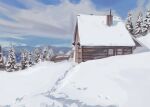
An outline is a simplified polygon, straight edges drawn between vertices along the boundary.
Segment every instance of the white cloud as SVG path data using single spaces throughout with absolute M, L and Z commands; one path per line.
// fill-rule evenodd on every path
M 26 39 L 24 37 L 14 34 L 7 34 L 3 33 L 5 34 L 1 33 L 0 38 L 5 38 L 3 39 L 8 38 L 10 38 L 20 40 Z
M 27 44 L 14 42 L 6 41 L 0 41 L 0 45 L 3 47 L 8 47 L 13 45 L 14 46 L 27 46 Z
M 4 13 L 8 16 L 15 20 L 14 22 L 1 19 L 0 20 L 0 33 L 2 32 L 8 34 L 13 34 L 25 36 L 26 35 L 46 36 L 50 37 L 59 38 L 72 38 L 70 37 L 73 33 L 74 26 L 75 22 L 75 15 L 76 15 L 80 13 L 95 14 L 101 14 L 102 12 L 97 11 L 94 6 L 91 2 L 90 0 L 80 0 L 82 1 L 78 4 L 73 4 L 71 3 L 67 0 L 62 0 L 62 3 L 58 5 L 45 5 L 35 0 L 20 0 L 20 2 L 22 2 L 30 9 L 17 9 L 17 8 L 2 4 L 1 2 L 0 6 L 1 10 L 0 11 Z

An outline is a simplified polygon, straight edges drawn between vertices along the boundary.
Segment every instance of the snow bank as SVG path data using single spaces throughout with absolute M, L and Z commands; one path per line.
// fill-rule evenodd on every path
M 103 59 L 89 61 L 80 64 L 73 68 L 74 69 L 68 70 L 72 67 L 72 63 L 68 62 L 54 63 L 42 63 L 29 69 L 22 72 L 9 73 L 3 72 L 0 73 L 0 85 L 1 83 L 0 92 L 0 105 L 4 104 L 8 104 L 12 103 L 10 107 L 149 107 L 150 105 L 149 98 L 150 100 L 150 68 L 149 64 L 150 58 L 150 52 L 145 52 L 147 53 L 129 55 L 121 56 L 115 56 Z M 51 89 L 55 89 L 52 92 Z M 11 102 L 14 101 L 14 103 Z
M 28 69 L 23 71 L 13 72 L 10 73 L 1 71 L 0 74 L 0 105 L 7 105 L 12 104 L 17 101 L 22 99 L 24 96 L 33 95 L 44 92 L 51 89 L 54 85 L 57 80 L 71 67 L 71 63 L 66 61 L 66 62 L 55 63 L 51 62 L 43 62 L 36 65 L 31 68 Z
M 112 57 L 98 60 L 85 62 L 80 64 L 74 68 L 62 82 L 58 89 L 52 95 L 58 98 L 63 98 L 67 100 L 69 99 L 76 100 L 83 103 L 84 104 L 94 106 L 98 105 L 105 106 L 110 106 L 112 105 L 122 107 L 146 107 L 150 106 L 150 101 L 149 103 L 150 95 L 150 68 L 149 64 L 150 60 L 150 54 L 149 52 L 147 53 L 137 54 L 133 55 L 119 56 Z
M 150 32 L 148 35 L 137 38 L 143 45 L 149 49 L 150 49 Z

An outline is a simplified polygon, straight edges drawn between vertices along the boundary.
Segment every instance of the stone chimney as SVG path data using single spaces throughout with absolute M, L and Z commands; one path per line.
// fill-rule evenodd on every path
M 111 10 L 110 11 L 110 12 L 107 16 L 107 25 L 110 26 L 113 24 L 113 16 Z

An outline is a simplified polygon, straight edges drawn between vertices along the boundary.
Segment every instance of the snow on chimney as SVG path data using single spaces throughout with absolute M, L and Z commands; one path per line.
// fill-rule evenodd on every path
M 111 12 L 111 8 L 110 10 L 110 14 L 108 15 L 107 16 L 107 25 L 110 26 L 113 24 L 113 17 Z

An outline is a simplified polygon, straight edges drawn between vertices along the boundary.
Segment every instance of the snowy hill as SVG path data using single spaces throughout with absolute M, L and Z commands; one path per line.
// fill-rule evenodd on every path
M 16 84 L 18 85 L 13 86 L 14 89 L 11 89 L 14 95 L 18 98 L 10 107 L 141 107 L 145 106 L 146 107 L 150 106 L 150 101 L 149 103 L 150 95 L 150 91 L 149 93 L 150 87 L 150 68 L 149 64 L 150 58 L 150 52 L 138 54 L 122 56 L 116 56 L 103 59 L 90 61 L 82 63 L 71 69 L 72 64 L 69 62 L 65 62 L 53 64 L 42 64 L 45 69 L 42 68 L 35 73 L 37 66 L 32 70 L 25 73 L 21 72 L 19 73 L 15 73 L 9 77 L 11 81 L 7 82 L 1 87 L 5 87 L 0 89 L 0 95 L 7 96 L 5 97 L 0 96 L 4 104 L 8 103 L 10 99 L 6 99 L 11 92 L 7 94 L 8 90 L 3 90 L 12 88 L 12 85 Z M 1 83 L 2 82 L 6 81 L 6 73 L 2 73 L 0 79 Z M 21 97 L 20 91 L 22 91 L 21 93 L 27 93 L 22 97 Z M 14 78 L 17 79 L 15 84 L 13 81 Z M 49 73 L 52 71 L 49 69 L 52 69 L 53 73 Z M 68 72 L 64 72 L 67 68 Z M 46 66 L 49 66 L 48 71 Z M 19 78 L 22 81 L 18 82 Z M 61 72 L 60 76 L 57 74 Z M 55 85 L 53 81 L 56 81 Z M 32 85 L 26 85 L 30 83 Z M 16 95 L 15 92 L 18 92 Z M 24 90 L 28 90 L 27 92 Z M 55 69 L 53 68 L 58 67 Z M 30 74 L 31 71 L 31 76 Z
M 112 105 L 122 107 L 137 107 L 150 106 L 150 101 L 149 103 L 150 95 L 150 83 L 149 85 L 150 79 L 150 68 L 149 64 L 150 58 L 150 53 L 142 53 L 144 54 L 140 54 L 125 56 L 117 56 L 99 60 L 91 61 L 84 63 L 82 63 L 75 67 L 70 73 L 62 82 L 60 86 L 53 95 L 59 98 L 62 98 L 76 100 L 83 103 L 83 105 L 89 105 L 93 107 L 97 105 L 106 106 L 110 106 Z
M 143 46 L 144 46 L 150 50 L 150 33 L 145 36 L 140 37 L 139 36 L 138 41 L 142 42 L 140 43 L 143 44 Z
M 38 94 L 46 91 L 52 88 L 55 83 L 60 77 L 64 75 L 64 73 L 73 65 L 69 62 L 62 62 L 58 63 L 48 62 L 42 62 L 26 70 L 10 73 L 2 71 L 0 71 L 0 105 L 10 105 L 20 100 L 25 96 Z
M 107 107 L 138 107 L 149 106 L 150 92 L 149 94 L 150 86 L 150 68 L 149 64 L 150 58 L 150 53 L 148 52 L 146 53 L 138 54 L 123 56 L 117 56 L 104 59 L 97 60 L 85 62 L 78 65 L 75 68 L 71 69 L 73 65 L 71 62 L 65 62 L 57 63 L 47 62 L 41 63 L 33 67 L 23 71 L 19 72 L 10 73 L 4 72 L 0 72 L 0 105 L 12 105 L 9 107 L 102 107 L 100 106 Z

